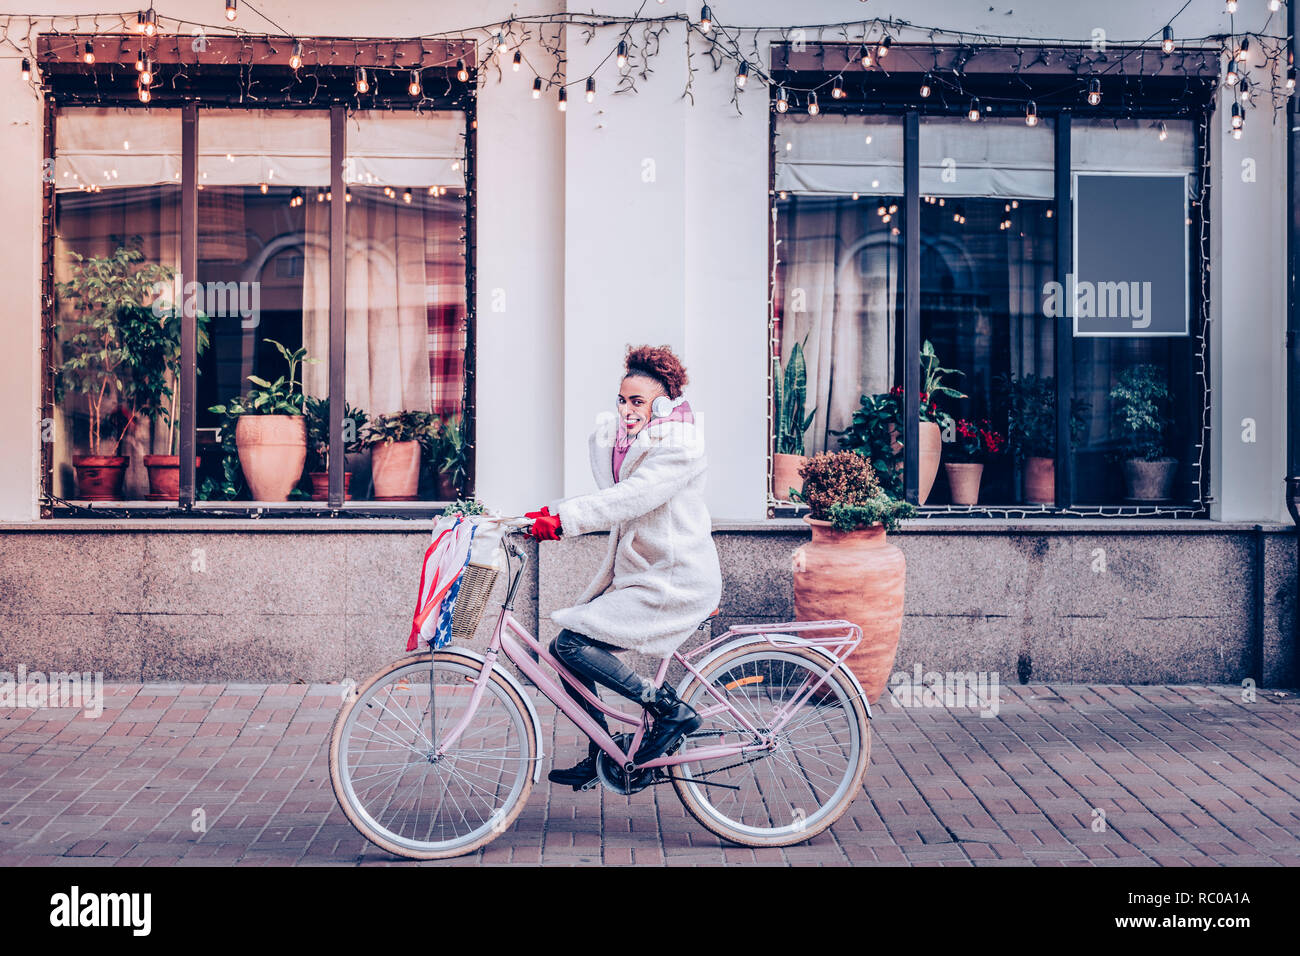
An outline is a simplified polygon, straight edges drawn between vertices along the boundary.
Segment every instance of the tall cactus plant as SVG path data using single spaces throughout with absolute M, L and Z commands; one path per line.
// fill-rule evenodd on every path
M 776 454 L 804 455 L 804 434 L 815 416 L 815 409 L 804 415 L 807 381 L 807 376 L 803 345 L 808 340 L 806 335 L 803 341 L 792 346 L 788 361 L 783 371 L 777 356 L 773 356 L 774 372 L 774 398 L 776 445 Z

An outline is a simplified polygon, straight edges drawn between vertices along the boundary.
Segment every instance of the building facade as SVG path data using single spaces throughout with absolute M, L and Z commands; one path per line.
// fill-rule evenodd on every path
M 723 624 L 793 618 L 789 555 L 808 531 L 774 475 L 783 434 L 773 397 L 799 343 L 805 370 L 805 453 L 870 442 L 860 425 L 891 401 L 903 437 L 896 493 L 921 500 L 923 420 L 935 422 L 946 460 L 956 461 L 959 420 L 998 433 L 975 504 L 965 504 L 942 466 L 919 514 L 895 538 L 910 562 L 900 668 L 996 670 L 1023 680 L 1288 682 L 1294 679 L 1295 531 L 1286 509 L 1287 108 L 1286 10 L 1244 0 L 1235 14 L 1208 0 L 1166 22 L 1157 4 L 1036 5 L 1022 13 L 971 2 L 713 4 L 707 30 L 697 6 L 611 2 L 590 18 L 566 4 L 292 4 L 270 24 L 244 8 L 231 23 L 210 0 L 179 0 L 135 20 L 56 2 L 24 32 L 32 46 L 0 73 L 6 114 L 0 145 L 20 174 L 0 181 L 11 224 L 8 267 L 0 272 L 7 416 L 0 430 L 0 586 L 4 663 L 103 670 L 109 678 L 355 679 L 400 651 L 431 516 L 458 494 L 514 514 L 593 487 L 586 444 L 597 414 L 612 406 L 628 345 L 670 343 L 691 372 L 686 392 L 708 437 L 708 497 L 724 571 Z M 231 402 L 291 372 L 306 397 L 345 396 L 309 417 L 309 453 L 287 501 L 257 500 L 233 453 Z M 176 360 L 148 382 L 113 345 L 92 267 L 126 275 L 171 337 L 158 347 Z M 593 573 L 602 544 L 591 536 L 536 548 L 519 613 L 553 637 L 547 614 L 575 597 Z M 410 410 L 435 417 L 414 487 L 385 487 L 371 441 L 407 437 Z M 1133 495 L 1122 463 L 1131 456 L 1176 459 L 1170 488 Z M 130 459 L 109 500 L 88 498 L 84 455 Z M 1125 395 L 1155 385 L 1162 422 L 1126 430 Z M 176 455 L 176 490 L 152 493 L 145 455 Z M 924 343 L 961 397 L 925 395 Z

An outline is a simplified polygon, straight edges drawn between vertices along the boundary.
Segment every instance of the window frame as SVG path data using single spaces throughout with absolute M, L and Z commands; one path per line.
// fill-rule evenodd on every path
M 245 103 L 238 94 L 253 62 L 283 57 L 278 38 L 209 38 L 205 50 L 188 51 L 189 38 L 157 36 L 152 42 L 127 35 L 43 34 L 38 37 L 38 59 L 44 85 L 44 154 L 48 168 L 54 157 L 59 108 L 91 106 L 176 110 L 181 118 L 181 275 L 198 275 L 198 135 L 204 104 L 216 108 L 319 110 L 330 122 L 331 191 L 344 196 L 343 170 L 347 147 L 346 121 L 350 110 L 386 109 L 415 112 L 460 111 L 465 117 L 464 188 L 465 332 L 462 419 L 468 453 L 466 494 L 472 495 L 476 480 L 475 352 L 476 330 L 476 71 L 471 67 L 468 81 L 457 81 L 452 63 L 477 64 L 475 40 L 406 41 L 300 38 L 305 51 L 330 51 L 327 79 L 305 103 L 293 92 Z M 197 321 L 191 300 L 181 298 L 181 373 L 178 388 L 180 491 L 178 503 L 158 506 L 78 505 L 53 496 L 53 444 L 42 441 L 39 482 L 41 518 L 101 516 L 106 518 L 209 517 L 427 517 L 440 515 L 448 502 L 350 502 L 345 499 L 343 421 L 344 401 L 330 401 L 328 498 L 326 502 L 211 501 L 196 499 Z M 57 340 L 54 264 L 56 190 L 52 175 L 42 176 L 42 421 L 53 420 Z M 329 396 L 346 394 L 345 333 L 345 202 L 332 203 L 329 219 Z M 392 73 L 403 58 L 420 64 L 427 88 L 421 99 L 381 98 L 377 92 L 364 98 L 342 86 L 356 67 Z M 142 43 L 151 48 L 159 78 L 186 77 L 193 68 L 195 89 L 169 89 L 160 81 L 149 105 L 122 94 L 123 75 L 132 82 L 135 52 Z M 94 44 L 96 64 L 82 65 L 77 58 L 85 43 Z M 447 92 L 432 92 L 428 80 L 436 78 Z M 88 76 L 95 91 L 92 99 L 83 89 Z
M 1056 393 L 1055 503 L 1008 506 L 939 504 L 918 506 L 920 516 L 1012 518 L 1043 516 L 1208 518 L 1212 498 L 1207 451 L 1210 445 L 1209 280 L 1210 120 L 1214 111 L 1219 67 L 1218 51 L 1187 49 L 1171 55 L 1145 48 L 1112 48 L 1105 54 L 1083 48 L 969 47 L 894 44 L 891 49 L 890 72 L 858 65 L 862 44 L 825 43 L 804 51 L 786 42 L 771 47 L 772 77 L 769 108 L 769 288 L 767 382 L 767 514 L 770 519 L 805 514 L 807 506 L 776 499 L 773 492 L 775 434 L 772 350 L 775 343 L 778 200 L 776 176 L 778 150 L 776 98 L 781 85 L 796 90 L 828 87 L 837 76 L 844 80 L 843 98 L 818 97 L 821 113 L 900 117 L 903 125 L 903 281 L 904 327 L 899 337 L 904 355 L 915 359 L 903 363 L 903 475 L 905 500 L 917 505 L 919 468 L 920 314 L 920 116 L 963 116 L 969 101 L 957 96 L 919 97 L 921 78 L 959 73 L 984 102 L 1034 99 L 1039 117 L 1053 120 L 1056 239 L 1055 279 L 1064 288 L 1073 266 L 1072 118 L 1193 121 L 1197 200 L 1192 205 L 1188 236 L 1190 330 L 1192 367 L 1181 370 L 1193 420 L 1195 459 L 1184 463 L 1192 472 L 1193 499 L 1185 504 L 1076 505 L 1074 499 L 1070 415 L 1074 386 L 1074 320 L 1068 309 L 1055 319 L 1052 362 Z M 1128 95 L 1104 97 L 1100 107 L 1085 106 L 1070 80 L 1081 90 L 1089 65 L 1104 77 L 1110 63 L 1137 56 L 1141 72 L 1103 79 L 1103 87 L 1113 84 Z M 1182 110 L 1169 109 L 1159 96 L 1146 99 L 1123 84 L 1154 75 L 1174 75 L 1174 63 L 1182 82 Z M 1000 93 L 986 100 L 980 87 L 1000 90 L 1009 73 L 1018 85 L 1015 94 Z M 986 111 L 986 116 L 1023 116 L 1022 106 Z M 806 103 L 790 102 L 788 112 L 806 113 Z

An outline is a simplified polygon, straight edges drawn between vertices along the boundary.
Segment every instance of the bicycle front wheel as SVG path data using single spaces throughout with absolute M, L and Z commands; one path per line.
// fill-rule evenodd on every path
M 493 672 L 468 726 L 443 756 L 434 756 L 429 702 L 433 699 L 438 741 L 443 741 L 465 714 L 480 671 L 480 662 L 451 650 L 399 659 L 367 680 L 343 706 L 335 721 L 328 758 L 335 795 L 349 820 L 367 839 L 391 853 L 414 859 L 431 860 L 468 854 L 487 844 L 512 824 L 529 797 L 538 747 L 525 703 L 499 673 Z
M 772 749 L 752 747 L 738 756 L 671 766 L 675 789 L 685 807 L 703 827 L 731 842 L 752 847 L 788 846 L 813 838 L 840 818 L 861 790 L 870 755 L 870 729 L 865 702 L 842 671 L 817 651 L 799 647 L 780 648 L 756 641 L 725 654 L 702 672 L 707 684 L 695 677 L 680 697 L 699 712 L 718 705 L 707 689 L 709 685 L 763 734 L 775 729 Z M 709 715 L 682 747 L 759 743 L 728 710 Z M 813 697 L 802 693 L 825 678 L 826 682 Z M 806 698 L 787 717 L 784 713 L 802 697 Z

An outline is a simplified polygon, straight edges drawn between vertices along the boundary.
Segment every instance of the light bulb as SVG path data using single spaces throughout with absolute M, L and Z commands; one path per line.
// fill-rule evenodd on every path
M 820 113 L 820 109 L 815 92 L 809 92 L 808 113 L 811 115 L 817 115 Z
M 1230 87 L 1235 86 L 1239 79 L 1235 64 L 1229 66 L 1224 81 L 1226 85 Z
M 84 46 L 83 61 L 89 65 L 95 63 L 95 55 L 92 41 L 87 40 Z
M 931 87 L 929 73 L 923 79 L 919 91 L 919 93 L 922 98 L 928 98 L 931 94 Z
M 1295 67 L 1290 67 L 1287 71 L 1285 87 L 1289 93 L 1294 91 L 1296 87 L 1296 81 L 1297 71 Z
M 864 68 L 871 68 L 873 62 L 870 50 L 864 46 L 861 53 L 861 63 Z
M 1233 14 L 1237 12 L 1238 6 L 1237 0 L 1226 0 L 1226 9 L 1229 14 Z
M 892 37 L 885 35 L 877 47 L 877 57 L 882 60 L 887 56 L 893 43 Z
M 1088 88 L 1087 101 L 1089 105 L 1096 106 L 1100 104 L 1102 99 L 1101 82 L 1099 78 L 1094 77 L 1089 81 Z
M 469 77 L 468 71 L 463 61 L 464 60 L 457 60 L 457 79 L 462 82 L 466 82 Z
M 628 49 L 626 41 L 621 40 L 618 45 L 616 56 L 616 62 L 619 69 L 623 69 L 627 66 L 628 58 Z
M 498 31 L 496 35 L 496 45 L 499 53 L 504 53 L 508 52 L 508 47 L 502 32 Z
M 1231 112 L 1231 125 L 1234 130 L 1242 128 L 1244 124 L 1244 119 L 1240 104 L 1234 102 Z
M 844 97 L 843 81 L 841 77 L 836 77 L 833 82 L 832 91 L 832 97 L 835 99 L 839 99 Z
M 540 77 L 536 77 L 534 81 L 532 91 L 532 97 L 535 99 L 539 99 L 542 91 L 542 82 Z
M 1031 101 L 1027 103 L 1025 119 L 1026 125 L 1032 127 L 1037 125 L 1038 121 L 1038 116 L 1035 102 Z
M 561 85 L 558 91 L 557 108 L 562 112 L 567 111 L 567 88 Z
M 1268 6 L 1269 12 L 1276 12 L 1280 10 L 1281 4 L 1281 0 L 1269 0 Z
M 968 120 L 972 122 L 976 122 L 980 120 L 981 114 L 978 98 L 972 98 L 967 115 Z
M 778 92 L 778 96 L 776 102 L 776 108 L 779 113 L 786 113 L 789 107 L 788 94 L 784 87 L 779 87 Z
M 366 73 L 365 68 L 358 68 L 356 78 L 356 92 L 359 94 L 366 94 L 369 90 L 369 85 Z
M 31 74 L 31 68 L 29 59 L 23 58 L 21 62 L 21 68 L 20 72 L 22 81 L 26 81 L 30 80 Z
M 142 50 L 137 52 L 137 58 L 135 67 L 137 72 L 142 72 L 144 69 L 144 54 Z
M 157 31 L 157 18 L 155 12 L 152 7 L 146 11 L 145 16 L 144 31 L 146 36 L 153 37 Z
M 587 102 L 590 103 L 594 102 L 596 91 L 596 87 L 594 77 L 587 77 L 585 92 Z
M 225 16 L 228 21 L 234 21 L 237 16 L 237 7 L 236 9 L 237 0 L 225 0 Z
M 712 18 L 711 11 L 708 5 L 704 5 L 701 12 L 700 21 L 699 25 L 702 31 L 706 33 L 712 28 Z
M 1243 102 L 1248 102 L 1251 96 L 1251 92 L 1248 79 L 1244 76 L 1240 79 L 1240 97 Z
M 738 68 L 735 81 L 737 88 L 744 88 L 748 75 L 748 65 L 747 61 L 742 61 Z
M 295 40 L 292 48 L 291 55 L 289 59 L 289 65 L 292 69 L 296 70 L 300 68 L 302 64 L 302 47 L 300 41 Z
M 1175 48 L 1175 43 L 1173 30 L 1171 25 L 1166 25 L 1163 29 L 1162 49 L 1164 53 L 1169 54 L 1174 52 Z
M 136 33 L 143 34 L 145 31 L 145 26 L 146 20 L 144 11 L 138 11 L 135 29 Z
M 139 78 L 141 83 L 147 86 L 151 84 L 153 79 L 153 75 L 150 62 L 146 59 L 143 71 L 140 74 Z
M 411 190 L 408 187 L 403 193 L 402 198 L 403 202 L 408 205 L 412 203 L 413 198 Z
M 410 75 L 410 81 L 408 85 L 408 91 L 409 95 L 416 97 L 420 96 L 422 90 L 418 71 L 412 71 Z
M 512 60 L 512 70 L 516 72 L 519 71 L 522 60 L 521 52 L 516 51 Z
M 1247 61 L 1249 57 L 1249 38 L 1243 38 L 1242 42 L 1235 55 L 1236 60 L 1243 63 Z
M 138 95 L 141 103 L 148 103 L 152 97 L 149 89 L 147 86 L 140 86 Z

